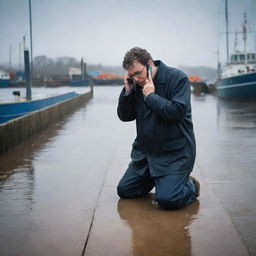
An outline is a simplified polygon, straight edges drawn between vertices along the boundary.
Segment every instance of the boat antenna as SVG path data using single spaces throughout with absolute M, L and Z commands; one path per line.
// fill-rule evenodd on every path
M 228 29 L 228 0 L 225 0 L 225 11 L 226 27 L 226 41 L 227 57 L 227 66 L 229 63 L 229 44 Z
M 26 46 L 26 33 L 23 37 L 23 52 L 25 50 Z

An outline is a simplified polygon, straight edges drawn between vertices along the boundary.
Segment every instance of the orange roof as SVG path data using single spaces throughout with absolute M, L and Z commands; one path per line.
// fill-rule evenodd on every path
M 201 77 L 199 76 L 190 76 L 188 77 L 190 82 L 197 82 L 202 81 Z
M 100 74 L 94 78 L 98 79 L 119 79 L 123 77 L 110 73 L 102 73 Z

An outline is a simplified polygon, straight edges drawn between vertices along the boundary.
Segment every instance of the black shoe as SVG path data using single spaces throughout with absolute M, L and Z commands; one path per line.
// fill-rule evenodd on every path
M 195 185 L 196 189 L 196 197 L 199 197 L 200 195 L 200 183 L 197 179 L 192 176 L 188 177 L 192 180 Z

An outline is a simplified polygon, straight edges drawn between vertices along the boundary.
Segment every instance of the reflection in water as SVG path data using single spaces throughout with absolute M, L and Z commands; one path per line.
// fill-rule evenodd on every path
M 16 168 L 17 173 L 6 180 L 0 182 L 0 227 L 1 225 L 0 234 L 0 255 L 11 255 L 9 251 L 12 243 L 14 248 L 22 248 L 33 226 L 31 221 L 30 214 L 33 208 L 34 202 L 34 182 L 35 184 L 34 175 L 34 169 L 32 163 L 26 163 L 26 165 L 21 167 Z
M 207 95 L 203 94 L 202 95 L 200 94 L 201 95 L 195 94 L 193 92 L 192 97 L 194 101 L 197 101 L 204 102 L 206 99 Z
M 155 255 L 191 255 L 191 239 L 189 231 L 189 227 L 199 210 L 199 201 L 197 200 L 192 204 L 182 209 L 174 211 L 167 211 L 161 210 L 152 203 L 153 199 L 152 193 L 150 195 L 144 198 L 136 199 L 119 199 L 117 209 L 120 216 L 130 227 L 132 230 L 133 256 L 148 255 L 146 256 Z
M 215 180 L 217 180 L 221 177 L 223 181 L 230 181 L 242 183 L 255 179 L 255 170 L 256 138 L 255 134 L 256 130 L 256 102 L 250 102 L 227 101 L 219 99 L 217 101 L 217 120 L 215 144 L 216 147 L 214 159 L 221 164 L 216 172 L 216 176 Z M 251 189 L 255 191 L 254 186 L 252 186 Z
M 0 172 L 0 179 L 5 178 L 11 174 L 18 172 L 22 172 L 26 169 L 30 170 L 34 168 L 31 167 L 35 155 L 46 143 L 50 141 L 52 137 L 56 136 L 59 126 L 59 125 L 54 124 L 44 131 L 36 135 L 29 138 L 24 142 L 0 156 L 1 169 Z
M 251 129 L 256 130 L 256 102 L 248 102 L 230 101 L 219 99 L 217 101 L 217 106 L 218 124 L 229 129 L 229 128 L 234 129 L 246 129 L 244 130 Z

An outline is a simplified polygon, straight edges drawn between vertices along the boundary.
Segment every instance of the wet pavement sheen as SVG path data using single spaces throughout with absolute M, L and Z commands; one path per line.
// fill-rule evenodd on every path
M 121 87 L 96 87 L 93 99 L 73 114 L 11 150 L 0 158 L 1 171 L 11 174 L 6 180 L 0 181 L 0 256 L 17 255 L 151 255 L 247 255 L 256 255 L 256 188 L 255 184 L 256 176 L 255 167 L 256 157 L 256 103 L 226 102 L 211 95 L 201 96 L 192 96 L 193 118 L 197 142 L 197 157 L 194 174 L 202 183 L 202 190 L 200 198 L 188 207 L 177 211 L 163 211 L 153 202 L 154 190 L 148 197 L 135 200 L 120 200 L 116 194 L 116 185 L 128 164 L 131 146 L 135 135 L 135 122 L 124 123 L 118 120 L 116 113 L 117 100 Z

